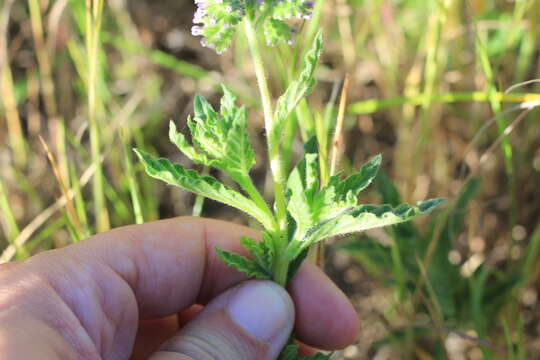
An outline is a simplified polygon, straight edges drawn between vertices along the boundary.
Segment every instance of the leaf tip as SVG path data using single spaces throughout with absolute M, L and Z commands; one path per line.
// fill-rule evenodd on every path
M 424 213 L 426 213 L 430 212 L 440 205 L 447 201 L 445 198 L 434 198 L 436 199 L 432 199 L 424 201 L 423 201 L 418 204 L 418 208 Z
M 172 134 L 170 133 L 175 133 L 177 132 L 177 128 L 176 125 L 173 120 L 170 120 L 169 123 L 169 133 Z
M 137 148 L 134 148 L 132 149 L 139 158 L 140 159 L 142 160 L 144 156 L 144 154 L 147 154 L 144 151 Z

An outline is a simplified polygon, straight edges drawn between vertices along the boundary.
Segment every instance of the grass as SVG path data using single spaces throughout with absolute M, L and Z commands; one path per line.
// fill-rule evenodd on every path
M 292 164 L 299 153 L 301 141 L 315 135 L 321 143 L 321 158 L 330 160 L 337 117 L 343 118 L 343 138 L 334 171 L 349 172 L 375 153 L 384 153 L 384 168 L 395 180 L 395 193 L 408 202 L 435 196 L 447 196 L 451 205 L 429 221 L 415 224 L 410 237 L 396 235 L 400 230 L 349 240 L 364 252 L 349 250 L 345 270 L 335 274 L 361 311 L 365 328 L 386 329 L 365 334 L 354 358 L 369 358 L 382 349 L 406 349 L 408 358 L 437 359 L 451 356 L 448 339 L 458 343 L 464 357 L 473 359 L 538 358 L 533 345 L 538 321 L 536 298 L 540 271 L 538 260 L 540 233 L 538 226 L 540 166 L 538 110 L 540 84 L 527 81 L 539 78 L 538 46 L 539 1 L 432 0 L 316 1 L 313 20 L 299 25 L 298 46 L 259 50 L 269 67 L 267 75 L 269 92 L 275 98 L 297 71 L 303 43 L 311 43 L 317 27 L 324 26 L 327 42 L 323 63 L 318 73 L 319 89 L 300 107 L 285 134 L 285 164 Z M 189 35 L 191 4 L 170 1 L 104 2 L 100 0 L 43 2 L 6 0 L 0 9 L 0 262 L 25 258 L 37 252 L 68 244 L 108 228 L 177 215 L 191 214 L 237 220 L 236 215 L 209 201 L 167 188 L 145 177 L 130 150 L 134 146 L 174 154 L 173 149 L 156 140 L 165 132 L 169 117 L 181 122 L 189 113 L 193 96 L 197 91 L 216 101 L 219 82 L 225 81 L 245 104 L 253 103 L 254 74 L 248 63 L 246 39 L 237 40 L 234 59 L 228 53 L 219 60 Z M 455 304 L 447 305 L 439 289 L 449 281 L 439 274 L 443 265 L 452 270 Z M 262 109 L 251 114 L 252 141 L 262 155 Z M 478 178 L 480 186 L 464 207 L 457 205 L 472 178 Z M 253 171 L 261 189 L 270 179 L 266 165 L 260 159 Z M 338 117 L 340 95 L 346 75 L 349 79 L 346 112 Z M 326 265 L 332 270 L 339 265 L 339 252 L 329 248 Z M 380 191 L 366 196 L 365 203 L 391 196 Z M 267 197 L 274 197 L 271 186 L 265 186 Z M 41 146 L 40 136 L 50 151 Z M 356 280 L 346 282 L 351 273 Z M 330 165 L 323 171 L 330 176 Z

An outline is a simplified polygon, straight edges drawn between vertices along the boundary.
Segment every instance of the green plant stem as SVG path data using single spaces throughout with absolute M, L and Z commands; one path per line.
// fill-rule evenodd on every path
M 101 165 L 100 156 L 101 143 L 100 139 L 98 119 L 97 86 L 97 80 L 99 49 L 100 40 L 101 22 L 103 10 L 103 0 L 86 0 L 86 41 L 88 60 L 88 115 L 92 162 L 96 169 L 93 182 L 93 190 L 97 232 L 105 231 L 109 229 L 109 219 L 105 201 L 103 169 Z
M 273 280 L 280 285 L 284 287 L 286 286 L 288 278 L 289 260 L 284 251 L 279 253 L 276 257 L 274 268 Z
M 520 103 L 525 103 L 531 101 L 540 101 L 540 94 L 530 93 L 506 93 L 498 92 L 494 94 L 489 94 L 484 91 L 474 91 L 470 92 L 459 92 L 434 94 L 429 101 L 436 103 L 476 102 L 486 102 L 493 98 L 501 102 Z M 427 94 L 419 94 L 419 95 L 408 97 L 399 97 L 380 99 L 372 99 L 358 102 L 351 104 L 348 108 L 349 114 L 369 114 L 381 110 L 401 106 L 406 104 L 413 105 L 422 105 L 426 100 Z
M 125 167 L 132 204 L 132 207 L 136 223 L 140 224 L 144 223 L 143 211 L 141 206 L 140 193 L 139 187 L 136 181 L 135 173 L 132 162 L 131 153 L 128 144 L 131 138 L 130 131 L 129 127 L 126 126 L 120 133 L 120 138 L 122 145 Z
M 16 254 L 21 258 L 25 258 L 29 256 L 29 255 L 24 246 L 18 246 L 15 240 L 20 235 L 20 230 L 18 226 L 14 215 L 10 206 L 6 191 L 4 187 L 3 183 L 0 178 L 0 210 L 2 211 L 4 218 L 4 223 L 0 225 L 3 225 L 4 227 L 5 236 L 8 241 L 16 250 Z
M 274 128 L 274 119 L 271 98 L 266 77 L 263 61 L 260 52 L 258 38 L 253 23 L 253 16 L 248 15 L 244 22 L 246 35 L 248 42 L 257 79 L 263 110 L 268 146 L 268 153 L 273 179 L 275 201 L 276 217 L 278 225 L 278 231 L 274 236 L 276 252 L 276 261 L 274 265 L 274 281 L 281 285 L 285 285 L 287 279 L 287 275 L 289 262 L 285 255 L 285 251 L 287 244 L 287 218 L 286 205 L 284 193 L 284 179 L 283 162 L 279 144 L 280 138 L 280 134 L 275 134 Z
M 251 198 L 257 205 L 259 208 L 263 209 L 269 219 L 271 219 L 272 227 L 270 231 L 274 232 L 279 231 L 278 226 L 275 219 L 273 214 L 268 205 L 261 194 L 256 188 L 249 176 L 235 179 L 241 186 L 242 188 Z

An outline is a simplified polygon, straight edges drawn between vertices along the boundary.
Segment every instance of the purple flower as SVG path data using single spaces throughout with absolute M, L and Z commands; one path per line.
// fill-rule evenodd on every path
M 193 36 L 197 36 L 202 35 L 202 29 L 203 31 L 202 27 L 198 26 L 193 26 L 191 29 L 191 33 Z
M 204 9 L 200 8 L 198 8 L 194 15 L 193 22 L 194 23 L 203 23 L 203 19 L 206 14 L 206 12 Z

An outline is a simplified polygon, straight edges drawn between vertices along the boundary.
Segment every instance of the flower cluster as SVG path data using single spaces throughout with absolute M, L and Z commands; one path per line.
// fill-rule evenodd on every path
M 262 28 L 267 45 L 273 46 L 281 42 L 294 44 L 293 35 L 297 31 L 286 22 L 292 19 L 310 19 L 314 3 L 310 1 L 300 0 L 258 0 L 254 2 L 249 0 L 194 0 L 197 7 L 193 20 L 194 25 L 191 31 L 194 36 L 202 36 L 201 45 L 211 48 L 220 54 L 229 47 L 238 25 L 248 13 L 253 15 L 256 24 Z

